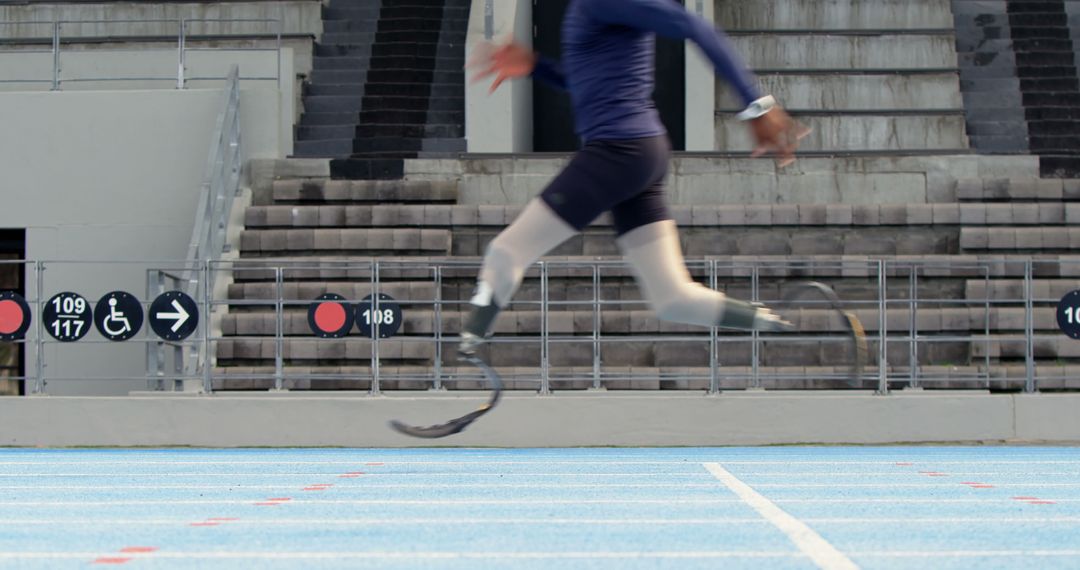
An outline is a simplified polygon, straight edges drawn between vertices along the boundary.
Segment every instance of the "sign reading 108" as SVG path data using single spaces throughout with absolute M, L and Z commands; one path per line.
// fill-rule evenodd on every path
M 379 338 L 389 338 L 394 336 L 400 329 L 403 317 L 401 306 L 393 298 L 388 295 L 380 293 L 377 306 L 372 295 L 368 295 L 356 307 L 356 323 L 359 330 L 364 336 L 371 337 L 373 328 L 377 328 Z
M 1056 312 L 1057 322 L 1062 332 L 1074 339 L 1080 339 L 1080 290 L 1075 290 L 1065 295 L 1059 303 Z

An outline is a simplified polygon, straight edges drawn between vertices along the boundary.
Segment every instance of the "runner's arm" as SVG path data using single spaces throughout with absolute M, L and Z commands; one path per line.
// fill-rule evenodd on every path
M 565 76 L 562 70 L 561 63 L 541 55 L 537 54 L 535 64 L 532 73 L 532 77 L 541 81 L 550 86 L 560 90 L 566 90 L 567 86 Z
M 725 34 L 703 18 L 690 13 L 680 4 L 672 0 L 589 0 L 583 4 L 590 16 L 599 22 L 651 31 L 661 36 L 674 39 L 691 40 L 700 47 L 721 75 L 734 87 L 747 106 L 762 97 L 754 77 Z

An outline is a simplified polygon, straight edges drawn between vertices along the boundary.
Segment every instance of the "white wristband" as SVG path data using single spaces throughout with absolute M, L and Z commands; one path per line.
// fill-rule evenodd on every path
M 736 118 L 741 121 L 746 121 L 758 118 L 764 115 L 773 109 L 776 105 L 776 99 L 771 95 L 760 98 L 753 102 L 745 109 L 736 115 Z

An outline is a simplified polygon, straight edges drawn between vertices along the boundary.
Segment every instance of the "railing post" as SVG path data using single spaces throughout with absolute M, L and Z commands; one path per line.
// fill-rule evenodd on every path
M 178 62 L 177 89 L 182 90 L 186 87 L 185 69 L 186 65 L 186 47 L 185 43 L 186 27 L 186 19 L 182 18 L 179 20 L 178 41 Z
M 493 39 L 494 31 L 494 0 L 485 0 L 484 11 L 484 36 L 487 41 L 491 41 Z
M 436 263 L 433 269 L 434 270 L 435 292 L 434 300 L 435 304 L 434 311 L 434 334 L 435 344 L 434 373 L 433 390 L 442 390 L 442 360 L 443 356 L 442 339 L 442 329 L 443 325 L 442 316 L 442 267 Z
M 708 394 L 714 395 L 719 393 L 718 350 L 718 328 L 714 326 L 710 328 L 710 358 L 709 383 Z M 709 264 L 710 278 L 710 288 L 715 291 L 718 289 L 718 282 L 717 259 L 712 259 Z
M 283 379 L 284 317 L 283 268 L 279 266 L 275 268 L 275 295 L 276 299 L 275 322 L 275 359 L 274 390 L 279 391 L 284 390 Z
M 58 21 L 54 21 L 53 26 L 53 40 L 52 44 L 53 54 L 53 58 L 52 91 L 58 91 L 60 87 L 60 33 L 61 23 Z
M 1025 363 L 1026 367 L 1025 392 L 1030 393 L 1037 391 L 1037 385 L 1035 381 L 1034 336 L 1033 282 L 1033 262 L 1030 258 L 1025 261 L 1024 286 L 1025 320 Z
M 878 388 L 876 394 L 885 395 L 889 394 L 888 383 L 887 342 L 887 297 L 886 260 L 878 260 L 878 280 L 879 314 L 878 325 L 879 329 Z
M 601 363 L 601 342 L 600 344 L 602 322 L 600 304 L 600 267 L 598 263 L 594 262 L 592 267 L 593 271 L 593 367 L 593 389 L 598 390 L 602 388 L 600 371 Z
M 918 336 L 916 315 L 917 311 L 918 283 L 918 266 L 913 262 L 910 267 L 909 282 L 909 388 L 919 388 L 919 376 L 918 369 L 919 365 L 918 356 Z
M 760 347 L 759 333 L 756 329 L 751 332 L 752 342 L 752 369 L 750 387 L 752 389 L 760 389 L 762 386 L 759 367 L 760 359 L 759 351 Z M 751 301 L 755 303 L 759 301 L 759 274 L 760 268 L 759 263 L 755 261 L 752 266 L 751 273 Z
M 45 270 L 44 263 L 40 261 L 35 262 L 36 284 L 36 300 L 37 314 L 39 318 L 35 319 L 36 323 L 36 336 L 35 340 L 36 350 L 36 376 L 33 388 L 31 393 L 39 395 L 45 393 L 45 383 L 44 379 L 45 371 L 44 340 L 44 332 L 43 319 L 39 317 L 43 312 L 45 302 L 43 298 L 44 294 L 43 275 Z
M 371 324 L 372 338 L 372 351 L 371 362 L 372 376 L 370 394 L 376 395 L 381 393 L 380 367 L 380 318 L 379 301 L 380 263 L 375 259 L 371 264 L 371 282 L 372 288 L 370 309 L 372 318 Z
M 277 51 L 276 55 L 277 57 L 276 66 L 277 64 L 276 76 L 277 82 L 280 90 L 281 86 L 282 50 L 282 39 L 285 17 L 285 12 L 284 3 L 279 5 L 279 17 L 277 23 L 276 46 Z
M 543 395 L 550 394 L 549 357 L 548 305 L 549 301 L 548 282 L 548 263 L 540 261 L 541 281 L 541 384 L 539 393 Z
M 213 372 L 212 368 L 213 360 L 211 352 L 212 345 L 211 332 L 211 322 L 213 309 L 212 286 L 213 281 L 212 260 L 205 260 L 199 269 L 203 271 L 203 368 L 203 376 L 204 392 L 208 394 L 213 393 Z M 196 353 L 195 364 L 197 369 L 198 362 Z

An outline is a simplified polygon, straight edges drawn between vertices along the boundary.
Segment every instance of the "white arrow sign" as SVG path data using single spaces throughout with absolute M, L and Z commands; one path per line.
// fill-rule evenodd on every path
M 171 328 L 171 332 L 177 332 L 182 325 L 189 319 L 190 315 L 182 306 L 179 301 L 174 299 L 171 303 L 176 312 L 172 313 L 166 313 L 162 312 L 157 314 L 157 318 L 167 320 L 175 320 L 175 321 Z

